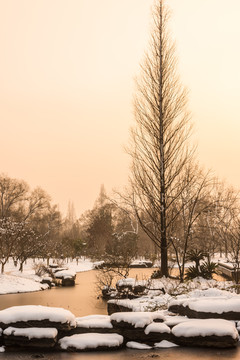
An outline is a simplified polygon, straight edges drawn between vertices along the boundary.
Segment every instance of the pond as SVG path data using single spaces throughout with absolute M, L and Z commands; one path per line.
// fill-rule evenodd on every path
M 37 305 L 61 307 L 69 310 L 76 316 L 82 316 L 94 314 L 107 314 L 107 309 L 106 302 L 98 298 L 97 279 L 98 271 L 94 270 L 90 271 L 77 273 L 76 280 L 76 287 L 58 287 L 43 291 L 38 292 L 4 295 L 0 295 L 0 310 L 11 306 L 24 305 Z M 139 280 L 149 278 L 154 269 L 131 269 L 129 277 L 137 277 Z
M 82 272 L 77 274 L 75 287 L 59 287 L 48 290 L 37 292 L 6 295 L 0 295 L 0 310 L 11 306 L 24 305 L 38 305 L 62 307 L 71 311 L 76 316 L 82 316 L 94 314 L 107 314 L 106 303 L 97 297 L 97 271 L 93 271 Z M 125 360 L 150 359 L 154 358 L 158 359 L 177 360 L 175 359 L 186 360 L 191 360 L 238 359 L 240 358 L 240 348 L 231 350 L 208 349 L 194 348 L 179 348 L 142 351 L 129 349 L 115 352 L 99 352 L 84 353 L 80 354 L 76 353 L 37 352 L 33 351 L 25 352 L 26 351 L 0 353 L 0 359 L 17 360 L 23 360 L 35 358 L 40 358 L 52 360 Z M 137 276 L 139 280 L 148 278 L 154 269 L 132 269 L 129 276 L 133 277 Z

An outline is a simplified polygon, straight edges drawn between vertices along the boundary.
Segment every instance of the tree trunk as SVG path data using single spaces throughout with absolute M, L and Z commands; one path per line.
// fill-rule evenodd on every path
M 20 264 L 19 271 L 23 272 L 23 267 L 24 261 L 21 261 Z

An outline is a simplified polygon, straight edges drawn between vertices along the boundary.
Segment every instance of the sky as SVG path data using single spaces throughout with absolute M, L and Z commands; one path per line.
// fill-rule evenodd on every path
M 0 172 L 14 178 L 23 179 L 33 188 L 39 186 L 46 190 L 62 212 L 66 212 L 69 201 L 73 202 L 78 216 L 87 209 L 91 209 L 99 193 L 101 184 L 110 192 L 112 188 L 120 188 L 127 184 L 130 159 L 123 149 L 129 142 L 129 129 L 134 123 L 133 109 L 134 79 L 139 74 L 139 65 L 147 48 L 151 25 L 151 0 L 0 0 L 0 122 L 1 126 L 0 157 Z M 240 179 L 240 143 L 239 139 L 240 129 L 240 45 L 239 0 L 165 0 L 172 10 L 171 25 L 172 38 L 176 41 L 179 73 L 182 82 L 189 90 L 189 107 L 194 125 L 193 140 L 198 142 L 198 160 L 207 169 L 212 168 L 218 176 L 238 188 Z

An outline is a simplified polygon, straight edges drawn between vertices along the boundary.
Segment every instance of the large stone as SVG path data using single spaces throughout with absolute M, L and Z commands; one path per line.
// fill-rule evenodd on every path
M 137 328 L 143 329 L 154 321 L 157 322 L 162 322 L 166 319 L 165 318 L 161 313 L 157 312 L 120 312 L 122 313 L 116 312 L 118 313 L 115 313 L 110 316 L 111 322 L 114 328 L 122 328 L 135 329 L 139 329 Z
M 17 306 L 8 308 L 0 311 L 0 328 L 5 329 L 8 327 L 25 328 L 36 327 L 55 328 L 59 330 L 69 330 L 76 327 L 75 316 L 69 311 L 61 308 L 51 307 L 47 307 L 39 305 L 26 305 L 24 306 Z
M 81 317 L 76 318 L 76 328 L 75 328 L 68 332 L 68 335 L 78 334 L 89 333 L 119 333 L 119 331 L 115 328 L 113 326 L 110 320 L 110 316 L 104 315 L 91 315 L 87 316 Z
M 200 320 L 194 320 L 186 322 L 181 323 L 173 327 L 172 332 L 172 341 L 177 344 L 185 346 L 197 346 L 210 347 L 227 348 L 237 346 L 238 340 L 239 338 L 237 330 L 234 323 L 226 320 L 218 319 L 202 319 Z
M 163 340 L 169 340 L 169 342 L 172 338 L 171 335 L 171 331 L 169 327 L 162 323 L 154 323 L 154 322 L 143 328 L 138 328 L 132 329 L 124 327 L 119 328 L 120 332 L 120 333 L 124 338 L 125 343 L 129 341 L 135 341 L 153 346 L 154 344 L 159 342 Z
M 71 277 L 64 277 L 66 278 L 62 278 L 62 286 L 75 286 L 75 278 Z
M 224 336 L 220 337 L 212 335 L 213 336 L 207 336 L 201 337 L 203 336 L 193 337 L 176 337 L 172 336 L 171 339 L 172 342 L 177 344 L 181 346 L 196 347 L 203 347 L 224 348 L 229 348 L 236 347 L 238 343 L 238 341 L 233 339 L 229 336 Z
M 223 298 L 218 297 L 212 298 L 200 298 L 175 300 L 170 303 L 168 310 L 172 312 L 189 318 L 204 319 L 212 318 L 230 320 L 240 320 L 240 296 L 235 296 L 231 298 Z
M 95 333 L 86 333 L 84 334 L 79 334 L 65 337 L 59 340 L 58 345 L 61 350 L 81 352 L 84 351 L 89 351 L 110 350 L 116 350 L 122 347 L 124 339 L 121 335 L 117 334 L 109 334 L 107 333 L 103 334 Z
M 42 348 L 51 348 L 56 345 L 58 332 L 55 328 L 19 328 L 9 327 L 4 330 L 3 334 L 4 338 L 4 344 L 7 346 L 33 347 Z

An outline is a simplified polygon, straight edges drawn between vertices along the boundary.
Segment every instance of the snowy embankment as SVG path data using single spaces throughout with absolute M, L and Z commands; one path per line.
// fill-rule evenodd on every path
M 0 290 L 0 295 L 6 294 L 10 294 L 26 292 L 32 292 L 41 290 L 48 289 L 48 285 L 46 284 L 41 284 L 40 281 L 36 281 L 33 279 L 26 278 L 13 275 L 0 275 L 0 285 L 1 283 Z
M 108 310 L 109 314 L 118 311 L 130 311 L 137 312 L 162 310 L 167 309 L 169 304 L 174 303 L 177 299 L 177 304 L 183 302 L 185 303 L 188 299 L 208 297 L 206 298 L 217 297 L 231 298 L 236 295 L 235 290 L 231 281 L 224 281 L 208 280 L 200 278 L 195 278 L 194 280 L 183 283 L 179 283 L 177 280 L 166 278 L 162 278 L 160 279 L 155 279 L 148 283 L 147 287 L 142 296 L 131 299 L 127 298 L 123 299 L 113 299 L 108 301 Z M 121 280 L 116 284 L 124 285 L 131 289 L 140 283 L 134 279 L 130 278 L 128 279 Z
M 41 260 L 35 260 L 35 262 L 31 259 L 27 260 L 27 263 L 24 265 L 23 272 L 18 271 L 13 262 L 11 258 L 10 261 L 6 264 L 5 269 L 5 273 L 0 275 L 0 295 L 17 293 L 32 292 L 48 289 L 48 284 L 41 284 L 42 277 L 36 276 L 34 268 L 38 263 L 42 263 L 47 264 Z M 77 264 L 75 259 L 71 262 L 63 264 L 73 273 L 92 270 L 93 266 L 93 263 L 87 259 L 85 260 L 79 259 Z

